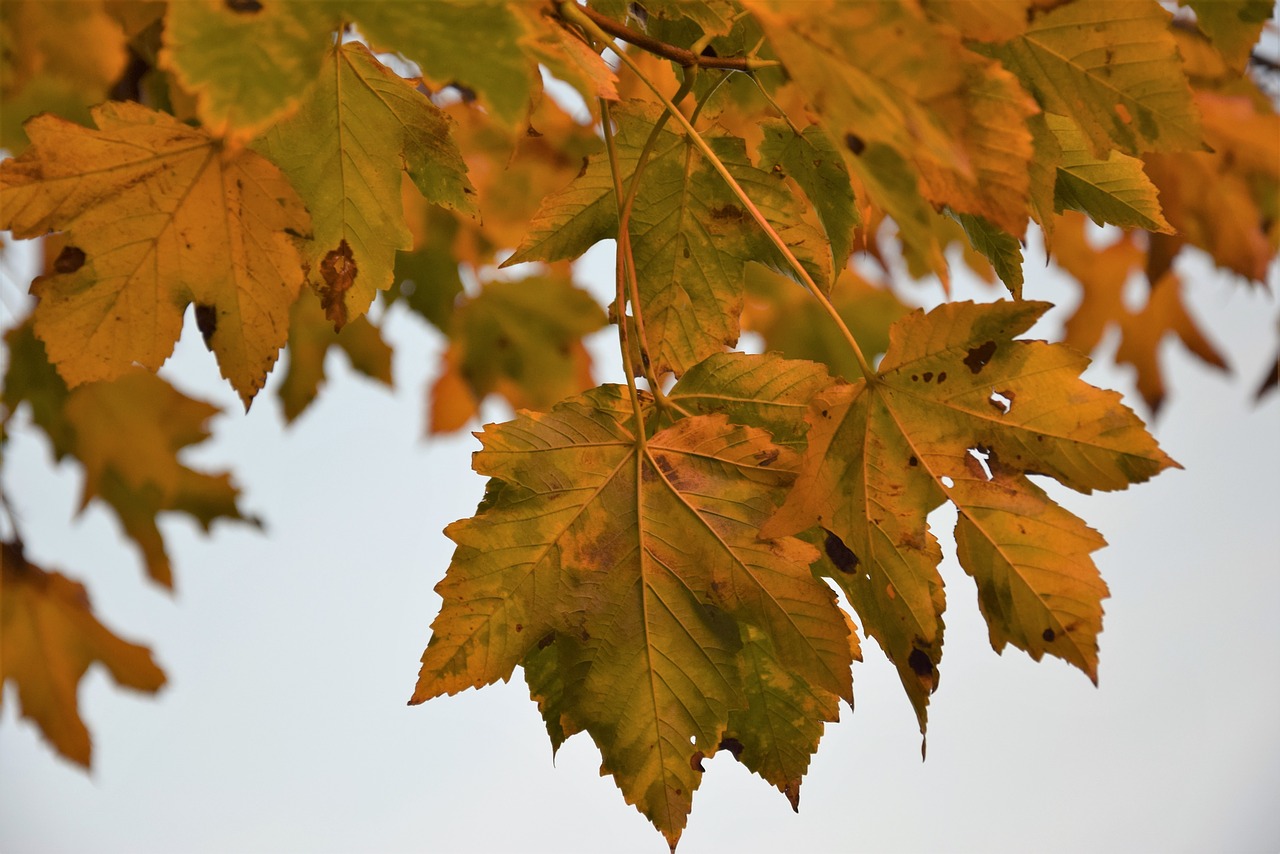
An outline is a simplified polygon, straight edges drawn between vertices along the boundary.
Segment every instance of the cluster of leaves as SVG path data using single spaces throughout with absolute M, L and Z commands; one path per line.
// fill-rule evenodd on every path
M 493 393 L 521 409 L 513 421 L 485 427 L 473 467 L 490 480 L 477 514 L 445 529 L 456 548 L 411 703 L 507 679 L 521 666 L 554 746 L 586 730 L 624 795 L 676 845 L 707 758 L 723 748 L 798 804 L 799 786 L 825 725 L 853 695 L 851 665 L 870 636 L 897 669 L 923 732 L 942 657 L 945 594 L 928 513 L 951 501 L 960 563 L 974 579 L 993 647 L 1058 656 L 1096 680 L 1104 585 L 1090 556 L 1104 540 L 1028 477 L 1042 474 L 1078 491 L 1122 489 L 1174 465 L 1115 394 L 1083 383 L 1084 356 L 1114 324 L 1152 410 L 1165 395 L 1155 348 L 1171 332 L 1208 364 L 1226 365 L 1185 308 L 1175 259 L 1191 248 L 1246 279 L 1262 281 L 1280 243 L 1280 116 L 1247 70 L 1270 0 L 1187 0 L 1176 16 L 1153 0 L 911 0 L 835 4 L 729 0 L 564 3 L 221 0 L 48 4 L 34 0 L 4 4 L 3 144 L 18 155 L 0 165 L 1 225 L 20 239 L 48 236 L 32 315 L 6 335 L 5 429 L 24 402 L 55 451 L 84 465 L 84 501 L 103 500 L 141 548 L 152 580 L 173 583 L 156 515 L 244 519 L 228 476 L 192 472 L 176 452 L 203 439 L 212 409 L 157 378 L 189 313 L 247 410 L 285 346 L 289 369 L 278 394 L 290 421 L 316 398 L 328 349 L 340 347 L 362 373 L 391 384 L 391 351 L 369 309 L 401 304 L 448 336 L 439 376 L 430 391 L 432 431 L 461 429 Z M 24 710 L 63 754 L 87 765 L 89 748 L 73 689 L 91 660 L 103 660 L 122 684 L 153 691 L 164 679 L 144 649 L 120 641 L 92 617 L 82 586 L 30 563 L 17 536 L 5 546 L 0 640 Z M 892 291 L 848 268 L 855 249 L 883 267 L 948 281 L 949 255 L 1008 288 L 1011 300 L 912 312 Z M 1032 222 L 1083 292 L 1063 345 L 1021 339 L 1049 304 L 1023 299 L 1022 246 Z M 600 240 L 617 241 L 616 298 L 608 313 L 572 281 L 569 264 Z M 595 387 L 583 336 L 614 323 L 628 385 Z M 543 92 L 541 70 L 577 90 L 588 107 L 579 119 Z M 1086 238 L 1086 217 L 1123 230 L 1106 248 Z M 769 355 L 733 352 L 744 327 L 763 336 Z M 1150 288 L 1136 311 L 1120 295 L 1135 274 Z

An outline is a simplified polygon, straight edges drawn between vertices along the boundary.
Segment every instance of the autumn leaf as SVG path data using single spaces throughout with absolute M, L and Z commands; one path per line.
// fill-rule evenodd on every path
M 156 371 L 169 355 L 181 330 L 183 310 L 194 301 L 196 320 L 223 373 L 248 407 L 286 340 L 289 309 L 302 283 L 301 263 L 291 239 L 310 228 L 305 208 L 277 168 L 253 151 L 227 149 L 206 133 L 134 103 L 109 102 L 93 110 L 96 129 L 87 129 L 45 114 L 25 126 L 33 144 L 21 157 L 0 163 L 0 197 L 5 204 L 2 225 L 21 237 L 36 237 L 52 231 L 67 231 L 69 242 L 54 266 L 55 274 L 36 281 L 31 289 L 40 299 L 34 315 L 36 331 L 68 385 L 118 377 L 135 362 Z
M 464 163 L 453 139 L 451 120 L 402 78 L 388 70 L 359 43 L 335 46 L 326 55 L 318 82 L 293 117 L 272 127 L 257 148 L 281 168 L 312 213 L 312 238 L 304 249 L 309 278 L 336 330 L 365 313 L 376 293 L 392 285 L 396 250 L 409 250 L 413 244 L 402 210 L 400 190 L 401 172 L 406 172 L 427 201 L 468 213 L 474 209 Z
M 253 518 L 243 516 L 237 505 L 238 492 L 227 473 L 210 474 L 193 470 L 180 461 L 177 453 L 208 438 L 207 421 L 219 411 L 214 407 L 181 394 L 161 378 L 137 368 L 112 381 L 99 381 L 68 389 L 45 356 L 44 349 L 27 322 L 6 334 L 10 363 L 4 377 L 3 402 L 7 411 L 6 422 L 24 401 L 30 404 L 33 422 L 49 437 L 56 459 L 72 456 L 85 467 L 80 509 L 96 498 L 105 502 L 117 514 L 126 535 L 141 548 L 149 578 L 163 586 L 173 587 L 172 568 L 156 518 L 161 512 L 181 512 L 189 515 L 207 531 L 218 517 L 257 523 Z
M 791 673 L 823 691 L 850 698 L 848 630 L 831 593 L 808 569 L 815 552 L 795 539 L 760 541 L 756 533 L 789 482 L 793 451 L 774 445 L 765 431 L 732 425 L 720 414 L 685 418 L 640 443 L 630 406 L 620 389 L 605 387 L 560 404 L 550 414 L 525 413 L 512 423 L 487 427 L 474 466 L 492 478 L 476 517 L 451 525 L 446 532 L 458 545 L 449 571 L 437 589 L 445 603 L 435 622 L 412 703 L 509 678 L 514 667 L 552 637 L 564 692 L 551 707 L 575 728 L 590 732 L 623 793 L 675 844 L 701 777 L 699 760 L 715 752 L 725 734 L 731 709 L 745 707 L 739 622 L 763 631 Z
M 1129 154 L 1199 148 L 1203 143 L 1188 84 L 1168 24 L 1170 16 L 1155 0 L 1075 0 L 1034 15 L 1025 32 L 1004 44 L 988 49 L 1028 87 L 1045 111 L 1071 118 L 1081 128 L 1094 158 L 1103 158 L 1108 150 L 1117 149 Z
M 392 386 L 392 350 L 384 340 L 380 329 L 363 316 L 344 326 L 340 333 L 333 330 L 319 301 L 305 295 L 294 304 L 290 317 L 287 371 L 278 389 L 286 422 L 292 422 L 313 402 L 325 380 L 325 360 L 330 349 L 336 347 L 344 352 L 354 370 L 387 386 Z
M 1117 363 L 1133 365 L 1137 372 L 1137 388 L 1153 414 L 1159 411 L 1166 392 L 1159 347 L 1167 335 L 1176 335 L 1189 352 L 1211 367 L 1227 371 L 1226 362 L 1192 317 L 1182 299 L 1183 284 L 1177 274 L 1170 268 L 1150 283 L 1145 303 L 1135 311 L 1126 305 L 1124 295 L 1131 276 L 1140 272 L 1149 259 L 1129 233 L 1102 248 L 1095 248 L 1086 237 L 1087 224 L 1075 216 L 1055 230 L 1055 262 L 1078 280 L 1082 290 L 1081 302 L 1066 322 L 1062 342 L 1086 354 L 1093 351 L 1111 326 L 1119 327 L 1120 342 L 1115 356 Z
M 924 731 L 928 698 L 937 685 L 942 646 L 945 599 L 937 566 L 942 554 L 926 522 L 929 511 L 948 500 L 957 506 L 960 562 L 978 582 L 980 599 L 996 650 L 1011 642 L 1037 659 L 1046 652 L 1065 659 L 1096 680 L 1096 642 L 1105 590 L 1088 555 L 1103 541 L 1077 518 L 1054 504 L 1026 476 L 1045 474 L 1078 491 L 1122 489 L 1174 465 L 1113 392 L 1097 390 L 1078 379 L 1087 361 L 1070 349 L 1035 341 L 1015 341 L 1049 306 L 1045 303 L 946 304 L 925 315 L 918 311 L 893 325 L 890 345 L 874 381 L 834 386 L 814 398 L 809 410 L 808 444 L 795 485 L 785 504 L 763 529 L 765 537 L 795 534 L 820 527 L 832 576 L 846 592 L 869 633 L 895 664 Z
M 85 587 L 56 572 L 46 571 L 26 560 L 21 546 L 7 541 L 0 544 L 0 644 L 5 652 L 0 658 L 0 689 L 15 684 L 21 716 L 33 720 L 51 745 L 66 758 L 86 767 L 90 766 L 92 747 L 89 733 L 79 714 L 77 695 L 80 680 L 93 663 L 102 663 L 118 685 L 153 694 L 166 682 L 164 673 L 155 663 L 148 648 L 122 640 L 99 622 L 92 612 Z

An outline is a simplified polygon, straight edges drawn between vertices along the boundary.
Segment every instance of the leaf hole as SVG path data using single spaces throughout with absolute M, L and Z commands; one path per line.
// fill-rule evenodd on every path
M 998 391 L 992 390 L 990 397 L 988 399 L 989 403 L 1003 415 L 1008 414 L 1012 407 L 1013 395 L 1012 391 Z
M 989 450 L 978 447 L 968 449 L 968 454 L 977 461 L 987 481 L 991 481 L 993 477 L 991 469 L 988 463 L 990 456 Z
M 954 483 L 953 479 L 948 476 L 943 476 L 940 480 L 946 488 L 950 489 L 950 488 L 954 487 Z

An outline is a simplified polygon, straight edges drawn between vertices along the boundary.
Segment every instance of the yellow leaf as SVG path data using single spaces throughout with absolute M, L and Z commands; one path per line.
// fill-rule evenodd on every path
M 310 224 L 304 207 L 277 168 L 252 150 L 228 150 L 206 133 L 134 103 L 108 102 L 92 111 L 99 129 L 88 129 L 44 114 L 26 125 L 34 145 L 19 158 L 0 163 L 0 198 L 4 202 L 3 226 L 22 238 L 66 230 L 69 241 L 54 266 L 55 275 L 38 279 L 31 289 L 41 299 L 35 313 L 36 332 L 69 385 L 121 376 L 135 361 L 154 371 L 166 360 L 181 330 L 183 309 L 194 301 L 197 322 L 223 373 L 248 407 L 286 340 L 289 310 L 302 283 L 302 268 L 291 237 L 305 233 Z
M 153 694 L 165 683 L 165 674 L 153 661 L 149 648 L 121 640 L 94 617 L 85 587 L 56 572 L 48 572 L 26 561 L 20 545 L 4 541 L 0 546 L 0 645 L 5 653 L 0 658 L 0 690 L 14 682 L 22 717 L 32 719 L 52 746 L 66 758 L 88 768 L 91 762 L 91 739 L 78 711 L 77 692 L 80 680 L 91 664 L 102 663 L 118 685 Z

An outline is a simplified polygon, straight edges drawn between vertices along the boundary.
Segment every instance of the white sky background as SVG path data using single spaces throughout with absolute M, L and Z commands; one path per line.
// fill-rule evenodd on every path
M 94 770 L 88 775 L 55 755 L 17 714 L 16 693 L 7 689 L 0 721 L 0 852 L 664 851 L 665 842 L 598 771 L 598 753 L 584 733 L 567 742 L 554 766 L 544 729 L 521 679 L 408 708 L 420 656 L 440 602 L 431 589 L 444 573 L 453 548 L 440 529 L 474 512 L 484 481 L 468 469 L 477 442 L 467 434 L 422 442 L 425 385 L 437 370 L 441 338 L 398 308 L 386 320 L 396 350 L 394 393 L 351 374 L 342 355 L 329 358 L 331 381 L 311 410 L 286 431 L 275 394 L 281 365 L 246 417 L 191 323 L 164 373 L 184 391 L 222 405 L 213 440 L 188 458 L 206 469 L 233 468 L 247 510 L 265 517 L 268 532 L 225 523 L 207 540 L 185 519 L 164 522 L 178 584 L 175 598 L 145 581 L 137 551 L 120 539 L 114 518 L 96 506 L 71 523 L 82 481 L 78 466 L 53 467 L 48 444 L 32 430 L 17 430 L 6 455 L 3 486 L 20 511 L 30 559 L 87 582 L 98 617 L 125 638 L 150 643 L 171 681 L 156 699 L 120 690 L 96 667 L 80 686 L 80 706 L 94 736 Z M 1112 591 L 1101 641 L 1100 688 L 1056 659 L 1036 664 L 1018 650 L 991 652 L 971 581 L 951 558 L 942 566 L 950 600 L 940 689 L 931 702 L 928 761 L 922 764 L 916 722 L 893 670 L 872 641 L 855 671 L 856 712 L 829 728 L 803 787 L 799 816 L 780 794 L 723 754 L 709 761 L 680 852 L 825 851 L 1280 851 L 1280 630 L 1280 527 L 1275 496 L 1280 467 L 1280 394 L 1255 407 L 1251 394 L 1275 353 L 1275 299 L 1202 270 L 1189 279 L 1190 301 L 1236 370 L 1231 380 L 1204 369 L 1170 341 L 1163 354 L 1173 390 L 1155 430 L 1164 448 L 1187 468 L 1115 494 L 1054 493 L 1111 541 L 1095 558 Z M 1078 291 L 1060 284 L 1033 246 L 1027 265 L 1027 296 L 1073 303 Z M 578 277 L 605 300 L 612 286 L 611 244 L 593 250 Z M 620 381 L 615 337 L 610 329 L 592 341 L 599 380 Z M 1087 376 L 1134 399 L 1131 376 L 1103 356 Z M 957 298 L 998 299 L 1002 293 L 958 277 Z M 940 512 L 932 521 L 946 548 L 953 519 Z M 937 303 L 941 288 L 925 284 L 912 291 L 923 303 Z M 11 282 L 3 285 L 6 314 L 20 301 Z M 1057 335 L 1059 309 L 1035 333 Z M 486 420 L 508 417 L 495 405 Z

